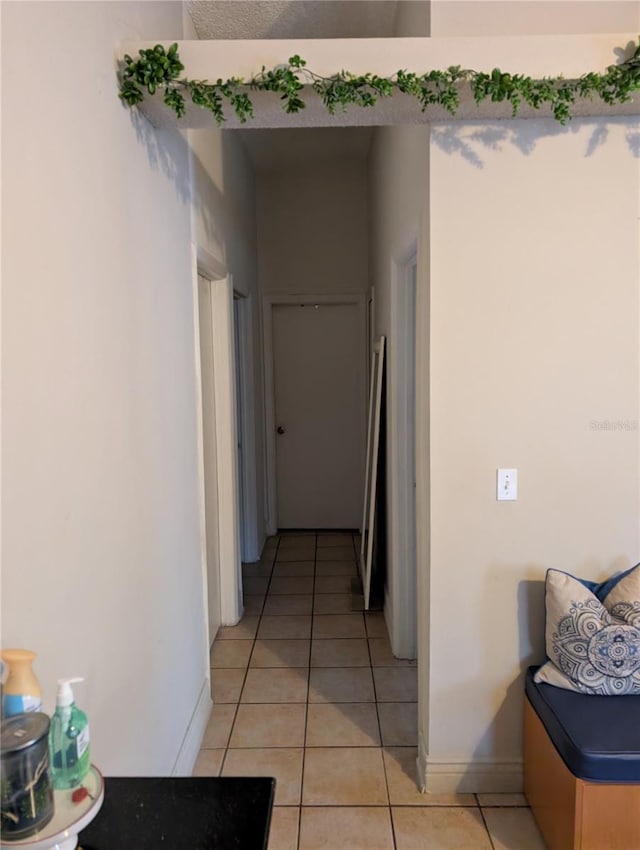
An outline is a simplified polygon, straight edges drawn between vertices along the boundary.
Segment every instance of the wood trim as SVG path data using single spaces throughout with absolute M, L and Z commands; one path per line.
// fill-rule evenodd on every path
M 536 712 L 525 697 L 525 725 L 524 758 L 525 793 L 537 823 L 550 850 L 638 850 L 640 846 L 640 784 L 615 784 L 591 782 L 579 779 L 569 770 L 555 748 Z
M 580 802 L 579 818 L 582 829 L 582 841 L 579 850 L 637 850 L 640 846 L 640 785 L 618 784 L 598 784 L 578 780 L 578 785 Z
M 525 696 L 524 723 L 524 783 L 525 793 L 533 814 L 550 850 L 578 850 L 580 838 L 576 814 L 576 779 L 569 771 L 549 738 L 543 725 Z

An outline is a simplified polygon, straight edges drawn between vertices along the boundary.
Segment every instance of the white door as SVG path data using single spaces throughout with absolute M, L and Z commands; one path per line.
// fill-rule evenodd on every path
M 221 623 L 220 594 L 219 537 L 218 514 L 218 484 L 214 376 L 211 290 L 210 281 L 198 275 L 198 295 L 203 423 L 204 476 L 208 603 L 209 639 L 212 644 Z
M 322 304 L 273 304 L 272 323 L 276 441 L 277 524 L 282 528 L 357 528 L 359 524 L 364 476 L 364 443 L 366 436 L 364 389 L 364 340 L 362 306 L 354 303 Z

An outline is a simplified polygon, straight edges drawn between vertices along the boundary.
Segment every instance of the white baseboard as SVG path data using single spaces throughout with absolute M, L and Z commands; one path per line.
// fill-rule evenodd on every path
M 523 791 L 523 769 L 522 760 L 510 759 L 475 758 L 470 761 L 465 759 L 430 757 L 421 751 L 418 757 L 418 773 L 421 790 L 434 794 L 457 793 L 514 793 Z
M 201 691 L 174 765 L 172 776 L 191 776 L 193 769 L 209 719 L 213 705 L 211 697 L 211 683 L 207 677 L 202 686 Z

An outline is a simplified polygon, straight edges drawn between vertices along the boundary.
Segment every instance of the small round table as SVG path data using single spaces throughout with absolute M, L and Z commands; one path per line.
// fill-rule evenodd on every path
M 79 832 L 90 823 L 98 813 L 104 800 L 104 780 L 99 770 L 93 764 L 83 783 L 88 792 L 84 800 L 76 803 L 72 800 L 73 790 L 54 790 L 55 813 L 51 821 L 41 830 L 27 838 L 12 840 L 3 839 L 0 845 L 1 850 L 13 850 L 13 848 L 28 848 L 28 850 L 74 850 L 77 845 Z

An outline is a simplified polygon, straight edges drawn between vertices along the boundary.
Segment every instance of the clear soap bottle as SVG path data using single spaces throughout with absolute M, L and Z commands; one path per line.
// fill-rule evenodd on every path
M 90 739 L 87 715 L 75 705 L 71 684 L 84 681 L 82 678 L 58 679 L 58 685 L 55 711 L 52 717 L 49 735 L 49 742 L 51 769 L 54 789 L 71 789 L 81 785 L 90 768 Z

